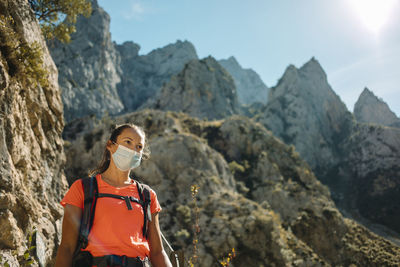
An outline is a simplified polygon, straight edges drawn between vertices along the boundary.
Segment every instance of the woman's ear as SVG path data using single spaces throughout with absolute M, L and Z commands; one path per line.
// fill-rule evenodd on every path
M 111 152 L 111 150 L 113 143 L 111 140 L 108 140 L 106 144 L 106 148 Z

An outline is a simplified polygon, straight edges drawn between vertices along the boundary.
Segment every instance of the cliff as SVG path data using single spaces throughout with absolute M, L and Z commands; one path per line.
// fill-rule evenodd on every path
M 172 77 L 170 82 L 164 85 L 160 92 L 154 99 L 150 99 L 142 108 L 151 108 L 163 110 L 178 111 L 184 112 L 192 116 L 200 118 L 217 119 L 222 118 L 239 113 L 239 104 L 237 98 L 236 88 L 232 78 L 220 64 L 213 57 L 209 57 L 201 60 L 193 60 L 186 64 L 184 68 L 179 74 Z
M 275 87 L 271 88 L 267 105 L 261 111 L 261 113 L 255 116 L 256 120 L 264 125 L 287 144 L 293 144 L 302 157 L 307 161 L 319 177 L 325 175 L 325 171 L 338 164 L 341 160 L 340 143 L 349 133 L 352 123 L 352 116 L 344 104 L 332 89 L 327 81 L 327 76 L 317 60 L 313 58 L 299 69 L 291 65 L 286 70 L 284 74 Z
M 65 120 L 69 122 L 77 118 L 94 115 L 100 118 L 106 114 L 116 114 L 123 110 L 124 106 L 117 92 L 117 84 L 121 83 L 120 71 L 120 56 L 111 40 L 111 35 L 109 31 L 110 18 L 108 14 L 97 4 L 97 0 L 92 0 L 92 15 L 88 18 L 80 16 L 76 24 L 76 32 L 71 34 L 71 42 L 67 44 L 56 41 L 49 43 L 49 49 L 59 72 L 59 84 L 61 88 Z
M 351 192 L 346 192 L 349 211 L 356 209 L 363 217 L 367 218 L 372 222 L 384 225 L 400 233 L 400 215 L 396 212 L 400 207 L 400 129 L 391 127 L 379 126 L 377 125 L 360 123 L 355 125 L 351 136 L 346 140 L 347 156 L 342 165 L 348 176 L 348 188 L 351 188 Z
M 243 69 L 234 57 L 230 57 L 227 59 L 217 61 L 230 73 L 234 80 L 237 91 L 239 103 L 247 105 L 250 105 L 254 103 L 259 103 L 266 104 L 268 96 L 269 89 L 264 83 L 259 76 L 254 70 L 250 69 Z
M 169 82 L 172 76 L 181 72 L 185 64 L 192 60 L 197 59 L 197 55 L 194 47 L 189 41 L 177 41 L 177 42 L 152 51 L 146 55 L 138 55 L 140 46 L 131 42 L 126 42 L 121 45 L 115 45 L 121 56 L 121 82 L 118 86 L 118 92 L 125 106 L 125 112 L 135 110 L 145 103 L 149 98 L 153 98 L 160 90 L 163 85 Z
M 63 118 L 63 109 L 57 80 L 58 76 L 56 67 L 50 56 L 36 19 L 26 0 L 1 0 L 0 5 L 1 24 L 0 31 L 0 100 L 1 104 L 0 117 L 0 259 L 0 265 L 19 266 L 27 263 L 23 256 L 30 246 L 37 246 L 34 250 L 30 249 L 31 255 L 36 254 L 38 262 L 44 266 L 50 264 L 55 255 L 55 247 L 60 241 L 60 231 L 63 209 L 58 203 L 68 187 L 64 173 L 65 157 L 61 135 L 64 123 Z M 44 76 L 38 77 L 28 68 L 33 68 Z M 22 61 L 15 61 L 23 52 L 25 53 Z M 32 242 L 29 242 L 29 235 L 32 235 Z M 30 61 L 24 61 L 30 57 Z

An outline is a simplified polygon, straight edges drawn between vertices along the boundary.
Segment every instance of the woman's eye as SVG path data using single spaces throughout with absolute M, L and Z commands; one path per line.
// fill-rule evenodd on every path
M 142 149 L 142 145 L 137 145 L 137 148 L 141 150 Z
M 127 139 L 126 143 L 129 144 L 132 142 L 128 140 Z

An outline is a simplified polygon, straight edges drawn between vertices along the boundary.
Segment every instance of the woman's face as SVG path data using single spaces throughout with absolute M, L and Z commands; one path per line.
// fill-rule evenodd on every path
M 145 144 L 144 136 L 142 135 L 134 129 L 132 128 L 125 128 L 117 138 L 116 143 L 116 144 L 112 143 L 107 146 L 110 151 L 113 154 L 117 149 L 119 144 L 126 147 L 137 152 L 142 152 Z

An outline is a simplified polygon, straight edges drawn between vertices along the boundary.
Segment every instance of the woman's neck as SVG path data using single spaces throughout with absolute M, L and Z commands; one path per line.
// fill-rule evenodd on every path
M 101 175 L 103 180 L 107 183 L 111 185 L 116 187 L 120 187 L 125 186 L 131 183 L 131 178 L 130 180 L 129 175 L 130 171 L 122 171 L 118 169 L 114 166 L 110 165 L 108 169 L 104 172 Z

